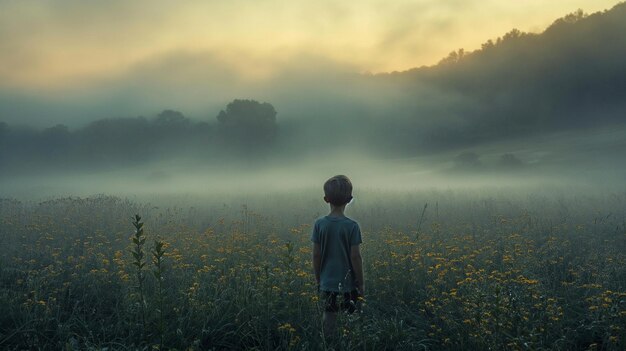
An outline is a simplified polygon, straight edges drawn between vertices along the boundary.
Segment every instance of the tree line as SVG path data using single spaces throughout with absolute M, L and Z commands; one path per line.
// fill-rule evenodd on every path
M 178 111 L 165 110 L 153 117 L 111 118 L 96 120 L 81 128 L 71 130 L 68 126 L 60 124 L 44 129 L 9 125 L 0 121 L 0 173 L 6 173 L 10 171 L 44 169 L 48 167 L 78 168 L 86 166 L 96 166 L 100 167 L 130 165 L 152 160 L 163 159 L 170 156 L 185 157 L 203 157 L 208 158 L 227 155 L 248 156 L 259 155 L 271 149 L 277 139 L 278 125 L 276 120 L 277 110 L 269 103 L 262 103 L 254 100 L 236 99 L 228 104 L 216 117 L 214 121 L 198 121 L 188 118 Z

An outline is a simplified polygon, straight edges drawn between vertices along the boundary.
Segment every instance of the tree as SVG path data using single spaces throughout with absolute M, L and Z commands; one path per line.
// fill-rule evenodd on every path
M 274 107 L 268 103 L 260 103 L 254 100 L 244 100 L 236 99 L 227 105 L 226 109 L 221 111 L 217 117 L 218 123 L 218 128 L 221 138 L 227 142 L 235 145 L 250 146 L 258 146 L 269 145 L 274 141 L 277 130 L 276 117 L 277 113 Z
M 465 55 L 466 57 L 466 53 L 463 48 L 462 48 L 457 51 L 454 51 L 450 52 L 448 56 L 440 61 L 439 64 L 445 65 L 448 64 L 453 64 L 457 63 L 462 60 Z
M 174 127 L 174 128 L 187 127 L 190 123 L 189 119 L 186 118 L 181 112 L 172 110 L 165 110 L 160 113 L 154 118 L 153 122 L 156 126 L 169 128 Z
M 42 131 L 42 135 L 43 141 L 49 144 L 67 140 L 69 138 L 70 134 L 69 130 L 67 126 L 62 124 L 58 124 L 54 126 L 47 128 Z
M 578 10 L 567 15 L 554 21 L 552 25 L 553 26 L 557 26 L 565 24 L 573 24 L 589 16 L 582 9 L 578 9 Z
M 502 41 L 505 42 L 517 39 L 522 37 L 526 34 L 521 31 L 515 28 L 513 29 L 507 33 L 502 37 Z
M 78 131 L 76 138 L 81 146 L 79 152 L 89 162 L 104 165 L 113 165 L 122 164 L 125 162 L 138 162 L 153 156 L 155 151 L 154 146 L 155 140 L 151 138 L 149 121 L 143 117 L 137 117 L 135 118 L 126 118 L 104 119 L 94 121 Z
M 493 40 L 489 39 L 489 40 L 481 45 L 481 49 L 484 51 L 489 50 L 495 48 L 495 44 L 494 44 Z
M 159 140 L 159 144 L 166 149 L 170 149 L 176 145 L 181 145 L 186 142 L 192 137 L 193 127 L 194 127 L 190 120 L 187 118 L 180 112 L 172 110 L 164 110 L 152 119 L 150 124 L 150 128 L 151 137 L 157 138 Z

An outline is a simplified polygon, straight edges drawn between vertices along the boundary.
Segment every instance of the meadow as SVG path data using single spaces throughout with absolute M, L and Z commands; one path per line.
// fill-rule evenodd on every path
M 370 190 L 355 194 L 355 202 L 348 206 L 347 214 L 361 223 L 366 294 L 359 313 L 340 316 L 337 337 L 331 342 L 321 337 L 321 307 L 311 268 L 310 224 L 326 212 L 319 190 L 290 194 L 272 194 L 229 197 L 132 200 L 112 196 L 68 197 L 40 201 L 0 199 L 0 350 L 132 350 L 143 349 L 216 350 L 232 349 L 275 350 L 625 350 L 626 346 L 626 192 L 583 192 L 549 189 L 507 189 L 392 191 Z

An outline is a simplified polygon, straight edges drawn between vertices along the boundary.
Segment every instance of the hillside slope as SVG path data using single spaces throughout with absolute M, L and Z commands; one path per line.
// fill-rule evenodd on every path
M 624 126 L 626 107 L 626 3 L 622 3 L 607 11 L 586 15 L 579 11 L 557 20 L 541 34 L 529 34 L 514 30 L 495 41 L 487 41 L 481 49 L 470 53 L 455 51 L 435 66 L 418 68 L 404 72 L 396 72 L 375 77 L 381 82 L 398 84 L 406 90 L 405 102 L 408 107 L 405 120 L 398 126 L 402 134 L 422 137 L 419 143 L 422 147 L 457 146 L 490 140 L 566 130 L 614 125 Z M 434 104 L 424 90 L 433 95 L 447 96 L 451 99 Z M 424 133 L 425 121 L 431 127 Z

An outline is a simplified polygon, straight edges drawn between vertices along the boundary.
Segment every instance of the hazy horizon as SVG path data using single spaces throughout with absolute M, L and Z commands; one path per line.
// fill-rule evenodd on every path
M 335 174 L 346 173 L 363 186 L 373 188 L 410 188 L 484 186 L 598 185 L 622 188 L 626 170 L 622 155 L 626 148 L 626 72 L 622 63 L 626 56 L 626 4 L 617 2 L 557 1 L 547 5 L 535 1 L 511 5 L 490 3 L 409 1 L 387 6 L 372 0 L 361 6 L 293 3 L 279 11 L 277 3 L 267 7 L 191 3 L 170 13 L 171 7 L 157 4 L 144 13 L 140 4 L 82 4 L 66 1 L 58 8 L 49 4 L 5 3 L 0 20 L 0 47 L 8 48 L 0 56 L 0 122 L 0 196 L 32 196 L 39 191 L 43 194 L 147 193 L 208 192 L 224 189 L 282 189 L 281 180 L 288 176 L 287 189 L 305 188 Z M 218 23 L 201 27 L 202 20 L 217 13 L 232 16 L 221 37 L 205 37 Z M 191 37 L 174 36 L 172 30 L 177 25 Z M 300 24 L 292 21 L 311 13 L 319 14 Z M 161 27 L 148 30 L 156 18 L 164 20 Z M 127 41 L 119 40 L 124 28 L 129 29 Z M 365 72 L 399 71 L 380 75 Z M 146 39 L 143 46 L 134 47 L 139 39 Z

